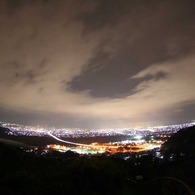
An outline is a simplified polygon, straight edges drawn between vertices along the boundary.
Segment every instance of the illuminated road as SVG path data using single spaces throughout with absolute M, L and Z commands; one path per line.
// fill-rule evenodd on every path
M 55 136 L 49 132 L 47 132 L 48 135 L 61 142 L 73 145 L 81 146 L 85 146 L 89 147 L 91 145 L 85 144 L 77 143 L 63 140 Z
M 124 153 L 132 152 L 137 153 L 145 151 L 154 149 L 155 148 L 160 147 L 161 144 L 149 144 L 147 143 L 143 144 L 139 144 L 135 146 L 131 146 L 127 149 L 125 149 L 123 145 L 118 145 L 116 146 L 108 144 L 97 144 L 97 142 L 94 146 L 94 144 L 84 144 L 63 140 L 57 137 L 51 133 L 49 132 L 47 132 L 47 134 L 56 140 L 64 143 L 73 145 L 78 146 L 80 146 L 80 149 L 86 149 L 88 148 L 92 149 L 96 151 L 101 151 L 99 150 L 106 152 L 106 151 L 112 154 L 119 153 L 121 152 Z M 55 148 L 56 147 L 56 146 L 52 146 L 53 148 L 58 149 L 59 149 L 63 151 L 63 147 L 65 146 L 56 145 L 58 146 L 57 147 L 58 148 Z M 119 149 L 120 148 L 122 149 Z

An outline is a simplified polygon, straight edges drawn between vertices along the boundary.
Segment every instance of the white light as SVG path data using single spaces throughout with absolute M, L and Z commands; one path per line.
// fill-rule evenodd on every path
M 137 139 L 141 139 L 143 137 L 141 135 L 137 135 L 133 138 Z

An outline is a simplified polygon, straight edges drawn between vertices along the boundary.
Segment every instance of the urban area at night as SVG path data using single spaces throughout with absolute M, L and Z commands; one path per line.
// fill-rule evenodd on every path
M 172 135 L 179 131 L 181 129 L 193 126 L 195 122 L 180 124 L 164 126 L 159 126 L 143 128 L 134 128 L 130 129 L 126 128 L 120 129 L 106 129 L 90 130 L 72 129 L 60 128 L 62 129 L 50 128 L 45 128 L 6 123 L 0 121 L 0 126 L 7 129 L 6 134 L 12 137 L 16 136 L 51 137 L 55 140 L 62 144 L 55 144 L 55 143 L 42 146 L 42 155 L 46 154 L 51 150 L 55 150 L 60 152 L 64 152 L 71 151 L 81 154 L 87 154 L 91 155 L 107 153 L 107 154 L 128 153 L 133 153 L 146 152 L 151 150 L 160 148 L 163 143 Z M 94 141 L 99 138 L 103 138 L 101 142 L 95 142 L 89 143 L 92 137 Z M 25 150 L 28 152 L 36 152 L 37 146 L 33 148 Z M 107 142 L 103 141 L 105 137 Z M 88 139 L 85 144 L 86 137 Z M 110 140 L 114 139 L 114 141 Z M 78 142 L 81 141 L 81 143 Z
M 195 195 L 195 0 L 60 0 L 0 0 L 0 195 Z

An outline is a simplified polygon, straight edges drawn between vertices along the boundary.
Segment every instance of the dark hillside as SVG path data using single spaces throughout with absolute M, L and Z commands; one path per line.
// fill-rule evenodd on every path
M 162 150 L 165 156 L 170 158 L 172 155 L 172 158 L 186 157 L 195 157 L 195 126 L 191 126 L 193 127 L 186 128 L 179 131 L 167 140 L 168 141 L 164 143 L 162 147 Z

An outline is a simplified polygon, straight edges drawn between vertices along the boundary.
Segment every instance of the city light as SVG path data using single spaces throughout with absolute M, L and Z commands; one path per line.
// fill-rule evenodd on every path
M 130 129 L 126 128 L 118 129 L 101 129 L 97 130 L 71 129 L 67 129 L 63 128 L 59 129 L 53 128 L 47 128 L 28 126 L 0 122 L 0 126 L 4 127 L 9 130 L 6 131 L 7 135 L 14 136 L 28 136 L 47 137 L 51 137 L 55 140 L 62 142 L 62 145 L 56 144 L 51 144 L 46 146 L 46 148 L 62 152 L 72 151 L 81 154 L 90 154 L 92 155 L 97 154 L 108 153 L 112 154 L 121 153 L 135 153 L 142 152 L 155 149 L 160 147 L 169 137 L 178 131 L 183 128 L 188 127 L 195 125 L 194 121 L 190 123 L 181 124 L 166 126 L 160 126 L 152 127 L 144 129 Z M 116 136 L 123 136 L 123 140 L 108 142 L 101 143 L 93 142 L 89 144 L 81 143 L 77 141 L 68 141 L 65 139 L 70 138 L 76 140 L 79 138 L 93 138 L 97 136 L 102 137 Z

